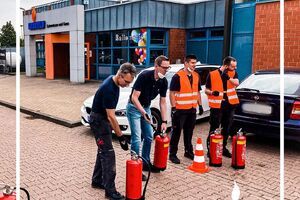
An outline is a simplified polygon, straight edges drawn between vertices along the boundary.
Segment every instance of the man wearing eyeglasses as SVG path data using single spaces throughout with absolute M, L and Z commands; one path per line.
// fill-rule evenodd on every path
M 172 78 L 170 86 L 170 101 L 172 108 L 171 112 L 172 124 L 172 128 L 170 146 L 170 151 L 169 160 L 176 164 L 180 164 L 180 159 L 177 157 L 178 145 L 180 138 L 182 128 L 183 130 L 185 151 L 184 156 L 190 159 L 194 159 L 193 147 L 192 142 L 193 131 L 195 126 L 196 120 L 196 108 L 199 107 L 199 115 L 203 114 L 202 102 L 200 93 L 201 87 L 201 83 L 199 75 L 195 70 L 197 59 L 196 55 L 188 55 L 185 57 L 184 68 L 178 71 Z
M 141 73 L 137 78 L 133 87 L 132 90 L 127 107 L 127 117 L 130 125 L 131 131 L 131 149 L 139 155 L 140 155 L 140 146 L 142 142 L 142 157 L 150 163 L 150 159 L 151 144 L 153 139 L 153 129 L 151 125 L 152 121 L 150 106 L 152 100 L 155 99 L 158 94 L 160 95 L 160 108 L 162 120 L 161 131 L 166 131 L 167 127 L 166 114 L 167 105 L 166 107 L 166 94 L 168 86 L 168 83 L 165 75 L 169 69 L 170 64 L 169 59 L 165 56 L 161 55 L 155 59 L 155 63 L 154 70 L 146 70 Z M 147 171 L 150 170 L 157 173 L 161 171 L 157 169 L 151 164 L 150 165 L 152 169 L 148 169 L 148 166 L 143 162 L 143 171 Z M 147 178 L 143 175 L 143 181 Z
M 136 69 L 131 63 L 123 63 L 120 67 L 116 75 L 114 76 L 109 76 L 101 85 L 95 94 L 92 107 L 92 111 L 90 115 L 90 123 L 91 129 L 94 134 L 98 150 L 96 161 L 92 178 L 92 188 L 105 189 L 105 196 L 110 199 L 125 199 L 125 197 L 118 192 L 117 193 L 115 185 L 116 167 L 115 154 L 112 143 L 112 129 L 113 129 L 119 140 L 122 150 L 128 150 L 128 143 L 121 131 L 115 115 L 115 111 L 119 97 L 119 87 L 128 87 L 133 80 L 136 74 Z

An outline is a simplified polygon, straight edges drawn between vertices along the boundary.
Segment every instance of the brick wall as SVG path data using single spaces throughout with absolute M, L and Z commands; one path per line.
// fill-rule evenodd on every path
M 256 5 L 256 15 L 254 40 L 253 59 L 253 65 L 252 70 L 254 72 L 260 69 L 279 68 L 280 62 L 280 27 L 279 23 L 280 17 L 280 8 L 279 2 L 274 2 L 272 3 L 265 3 Z M 300 0 L 290 0 L 285 2 L 285 11 L 284 15 L 285 27 L 285 66 L 296 66 L 300 68 Z
M 285 27 L 285 66 L 296 66 L 300 69 L 300 0 L 292 0 L 290 1 L 285 1 L 285 21 L 284 19 Z
M 271 3 L 258 4 L 256 5 L 255 26 L 254 37 L 253 60 L 252 71 L 254 72 L 260 69 L 278 68 L 280 63 L 280 24 L 279 26 L 280 15 L 279 2 L 275 2 Z
M 181 63 L 183 63 L 185 55 L 186 43 L 186 31 L 183 29 L 170 29 L 169 34 L 169 55 L 170 63 L 173 64 L 175 63 L 177 59 L 181 59 Z

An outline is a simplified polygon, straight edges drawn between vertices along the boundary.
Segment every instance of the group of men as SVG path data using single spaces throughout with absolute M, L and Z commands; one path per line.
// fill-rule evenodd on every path
M 116 119 L 115 112 L 119 97 L 119 87 L 127 87 L 134 79 L 136 75 L 136 69 L 131 63 L 124 63 L 120 67 L 116 75 L 108 77 L 101 85 L 97 91 L 94 98 L 90 120 L 90 125 L 95 137 L 96 143 L 98 147 L 98 151 L 92 179 L 92 187 L 105 190 L 105 196 L 110 199 L 124 199 L 125 197 L 116 190 L 115 184 L 116 168 L 115 153 L 112 144 L 112 128 L 118 138 L 123 150 L 128 150 L 128 142 L 125 136 L 123 136 Z M 166 96 L 168 88 L 168 82 L 165 76 L 170 67 L 170 61 L 166 56 L 160 55 L 155 60 L 153 70 L 145 70 L 139 74 L 133 86 L 128 101 L 126 112 L 131 130 L 131 150 L 140 156 L 140 148 L 142 143 L 141 156 L 150 163 L 150 169 L 147 164 L 143 164 L 143 171 L 150 171 L 156 173 L 161 171 L 151 164 L 150 159 L 151 144 L 153 139 L 153 133 L 151 112 L 150 107 L 151 101 L 160 95 L 160 107 L 162 123 L 159 129 L 164 133 L 167 129 L 167 111 Z M 180 70 L 172 77 L 169 95 L 171 107 L 172 128 L 169 155 L 169 160 L 176 164 L 180 164 L 180 160 L 177 156 L 179 138 L 183 129 L 185 151 L 184 156 L 192 160 L 194 159 L 194 154 L 192 142 L 192 138 L 197 114 L 202 115 L 203 111 L 201 96 L 201 82 L 199 74 L 195 71 L 197 60 L 196 55 L 189 55 L 185 57 L 184 68 Z M 209 148 L 209 136 L 217 128 L 221 125 L 224 138 L 223 144 L 224 148 L 223 155 L 227 157 L 232 157 L 226 146 L 230 131 L 235 105 L 238 104 L 238 98 L 235 91 L 235 87 L 239 85 L 238 76 L 235 70 L 237 62 L 233 57 L 228 56 L 223 60 L 223 64 L 220 68 L 209 73 L 206 83 L 205 93 L 207 94 L 210 108 L 210 133 L 207 139 L 207 148 Z M 144 174 L 142 180 L 147 180 Z

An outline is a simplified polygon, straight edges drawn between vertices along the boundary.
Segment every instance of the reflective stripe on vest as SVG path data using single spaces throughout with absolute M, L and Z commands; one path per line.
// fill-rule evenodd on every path
M 187 73 L 183 70 L 181 70 L 177 72 L 178 77 L 179 75 L 180 85 L 180 91 L 175 93 L 176 110 L 177 109 L 187 109 L 196 108 L 198 104 L 197 104 L 199 96 L 198 98 L 199 91 L 198 90 L 199 77 L 197 73 L 195 72 L 192 73 L 192 79 L 193 77 L 192 86 L 191 86 Z
M 208 99 L 209 105 L 211 108 L 221 108 L 221 105 L 223 97 L 223 93 L 226 93 L 228 98 L 228 102 L 233 105 L 234 104 L 238 104 L 239 102 L 235 87 L 230 81 L 227 81 L 227 90 L 225 91 L 224 92 L 222 79 L 218 70 L 213 70 L 215 71 L 210 72 L 211 84 L 211 91 L 219 91 L 219 96 L 208 95 Z M 235 71 L 228 71 L 228 74 L 230 78 L 233 78 L 235 75 Z

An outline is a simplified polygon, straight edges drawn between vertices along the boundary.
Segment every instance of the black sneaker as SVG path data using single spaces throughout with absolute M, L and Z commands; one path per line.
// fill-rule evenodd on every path
M 155 167 L 154 165 L 150 164 L 151 172 L 154 173 L 160 173 L 161 170 Z M 143 171 L 149 171 L 149 166 L 145 164 L 143 164 Z
M 92 182 L 92 185 L 91 183 L 92 188 L 101 189 L 105 189 L 103 185 L 98 183 Z
M 192 152 L 185 152 L 184 155 L 184 157 L 188 158 L 192 160 L 194 160 L 194 153 Z
M 111 200 L 125 200 L 125 196 L 120 194 L 120 193 L 116 191 L 114 192 L 109 193 L 105 192 L 105 197 Z
M 148 177 L 144 174 L 142 174 L 142 181 L 147 181 Z
M 180 164 L 180 159 L 177 159 L 179 158 L 175 155 L 173 156 L 169 156 L 169 160 L 173 163 L 176 164 Z
M 224 148 L 223 151 L 223 156 L 230 158 L 232 157 L 232 155 L 229 151 L 228 149 Z

